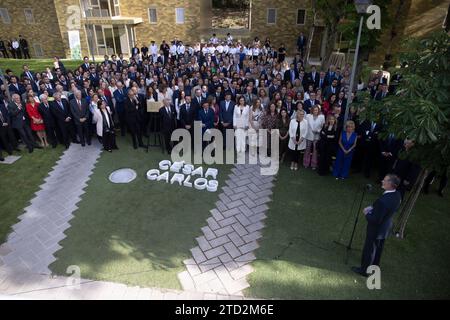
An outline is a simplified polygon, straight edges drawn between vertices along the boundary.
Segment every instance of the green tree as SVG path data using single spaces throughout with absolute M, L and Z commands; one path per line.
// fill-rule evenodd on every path
M 408 154 L 410 160 L 420 165 L 422 169 L 418 179 L 403 203 L 395 230 L 403 238 L 407 222 L 423 186 L 424 180 L 430 170 L 436 170 L 442 172 L 450 167 L 450 66 L 449 35 L 443 31 L 439 31 L 423 39 L 410 39 L 405 42 L 400 59 L 403 67 L 399 71 L 402 78 L 394 95 L 389 95 L 382 101 L 369 100 L 366 94 L 360 94 L 358 98 L 362 119 L 368 119 L 386 124 L 387 131 L 382 133 L 381 137 L 385 137 L 390 133 L 401 139 L 411 139 L 415 141 L 415 145 Z M 399 156 L 404 157 L 405 153 Z

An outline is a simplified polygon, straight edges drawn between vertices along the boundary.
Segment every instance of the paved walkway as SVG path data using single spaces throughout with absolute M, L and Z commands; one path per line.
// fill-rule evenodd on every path
M 51 300 L 160 300 L 242 300 L 242 297 L 198 292 L 151 288 L 132 287 L 117 283 L 81 279 L 79 283 L 75 283 L 72 278 L 64 277 L 53 277 L 48 275 L 44 275 L 22 272 L 16 270 L 8 267 L 2 267 L 0 270 L 0 300 L 5 299 L 28 299 Z
M 187 271 L 180 273 L 178 277 L 184 289 L 192 291 L 243 296 L 242 290 L 250 286 L 245 277 L 253 271 L 250 263 L 256 258 L 253 252 L 259 247 L 257 240 L 262 236 L 261 231 L 264 227 L 263 221 L 266 217 L 265 213 L 268 208 L 267 204 L 271 199 L 274 176 L 260 176 L 260 165 L 235 165 L 226 183 L 227 186 L 222 187 L 223 192 L 219 196 L 220 200 L 216 202 L 216 207 L 210 211 L 211 215 L 207 220 L 207 225 L 201 229 L 203 233 L 200 237 L 196 238 L 198 245 L 190 250 L 193 258 L 184 261 Z
M 29 206 L 25 208 L 25 212 L 19 217 L 20 221 L 12 227 L 13 231 L 9 235 L 6 242 L 0 246 L 0 269 L 7 267 L 20 271 L 38 274 L 51 274 L 48 266 L 57 259 L 52 255 L 62 247 L 58 243 L 67 236 L 63 232 L 70 227 L 69 221 L 73 218 L 72 213 L 77 209 L 76 205 L 80 200 L 96 162 L 101 153 L 100 146 L 96 143 L 90 146 L 82 147 L 78 144 L 73 144 L 64 153 L 53 168 L 49 175 L 36 193 Z

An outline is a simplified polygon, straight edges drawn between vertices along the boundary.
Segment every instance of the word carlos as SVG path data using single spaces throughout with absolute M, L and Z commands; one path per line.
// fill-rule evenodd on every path
M 147 179 L 154 181 L 164 181 L 172 184 L 177 183 L 181 186 L 188 187 L 193 187 L 198 190 L 206 190 L 210 192 L 216 192 L 218 187 L 217 174 L 218 176 L 218 169 L 212 168 L 208 168 L 204 174 L 203 167 L 194 168 L 192 164 L 187 164 L 183 161 L 173 163 L 169 160 L 162 160 L 159 164 L 159 169 L 152 169 L 147 172 Z M 169 173 L 169 172 L 174 173 L 171 179 Z M 200 176 L 192 182 L 195 176 Z M 213 178 L 210 180 L 206 179 L 209 177 Z M 162 173 L 161 171 L 166 171 Z

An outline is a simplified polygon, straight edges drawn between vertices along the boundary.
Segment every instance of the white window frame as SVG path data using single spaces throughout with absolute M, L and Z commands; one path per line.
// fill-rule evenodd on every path
M 157 8 L 155 7 L 149 7 L 148 10 L 148 20 L 150 24 L 157 24 L 158 22 L 158 15 Z M 155 10 L 155 15 L 156 21 L 151 21 L 150 10 Z
M 24 13 L 26 24 L 35 24 L 34 13 L 32 8 L 24 8 Z M 26 12 L 28 9 L 31 13 L 31 18 L 32 20 L 30 21 L 28 20 Z
M 267 12 L 266 23 L 268 25 L 276 25 L 277 23 L 277 10 L 278 12 L 277 8 L 267 8 Z M 276 21 L 273 22 L 269 22 L 269 12 L 272 10 L 274 10 L 275 14 L 274 20 Z
M 176 8 L 175 9 L 175 23 L 178 24 L 185 24 L 185 8 L 183 7 L 178 7 Z M 183 20 L 181 21 L 178 20 L 178 14 L 179 10 L 182 10 L 183 16 L 182 15 Z
M 304 25 L 306 24 L 307 10 L 304 8 L 299 8 L 297 9 L 296 24 L 299 25 Z M 299 14 L 299 10 L 303 10 L 304 12 L 304 19 L 303 23 L 298 23 Z
M 1 21 L 2 19 L 3 24 L 11 24 L 11 18 L 9 14 L 9 12 L 7 8 L 0 8 L 0 11 L 3 13 L 0 15 L 1 17 Z M 5 17 L 7 17 L 6 21 L 5 18 Z
M 44 57 L 44 51 L 40 43 L 33 43 L 33 49 L 36 57 Z M 39 53 L 37 49 L 36 51 L 36 47 L 38 47 L 40 51 Z

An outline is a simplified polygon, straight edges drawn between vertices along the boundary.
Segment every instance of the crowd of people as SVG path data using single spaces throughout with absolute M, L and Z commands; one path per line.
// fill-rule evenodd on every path
M 317 70 L 315 65 L 306 68 L 303 59 L 305 38 L 297 42 L 298 52 L 292 60 L 286 57 L 286 47 L 273 48 L 269 38 L 262 42 L 257 38 L 247 45 L 235 40 L 229 33 L 225 39 L 218 39 L 215 34 L 207 43 L 189 45 L 175 39 L 170 43 L 164 41 L 158 46 L 153 40 L 148 47 L 135 45 L 128 61 L 122 54 L 103 57 L 103 61 L 95 63 L 85 56 L 83 62 L 76 70 L 67 70 L 56 56 L 54 66 L 41 72 L 34 72 L 24 65 L 22 75 L 16 75 L 9 69 L 1 80 L 0 115 L 0 148 L 11 154 L 17 147 L 19 138 L 31 153 L 34 148 L 56 147 L 61 142 L 67 149 L 71 143 L 89 144 L 96 135 L 108 152 L 117 149 L 115 138 L 116 131 L 123 136 L 129 135 L 134 148 L 146 147 L 142 139 L 151 131 L 146 102 L 161 102 L 159 127 L 168 153 L 172 150 L 171 133 L 177 128 L 184 128 L 192 132 L 195 121 L 201 121 L 203 133 L 212 127 L 221 130 L 236 129 L 235 140 L 236 152 L 244 152 L 256 144 L 255 138 L 241 133 L 249 130 L 256 132 L 260 129 L 279 130 L 281 161 L 289 158 L 291 171 L 301 167 L 314 169 L 321 175 L 331 174 L 337 179 L 347 179 L 351 171 L 361 171 L 369 178 L 377 166 L 380 180 L 388 173 L 393 172 L 400 176 L 405 187 L 413 184 L 418 172 L 414 165 L 398 158 L 399 151 L 413 146 L 413 141 L 401 141 L 390 135 L 386 140 L 378 137 L 382 125 L 367 120 L 359 121 L 358 108 L 346 105 L 350 93 L 350 64 L 340 68 L 332 65 L 326 70 Z M 367 90 L 373 99 L 381 100 L 391 92 L 381 71 L 366 84 L 359 82 L 358 90 Z M 344 124 L 345 108 L 349 108 L 348 119 Z
M 4 40 L 0 39 L 0 52 L 3 58 L 10 58 L 17 59 L 31 59 L 28 41 L 19 34 L 19 37 L 4 41 Z

